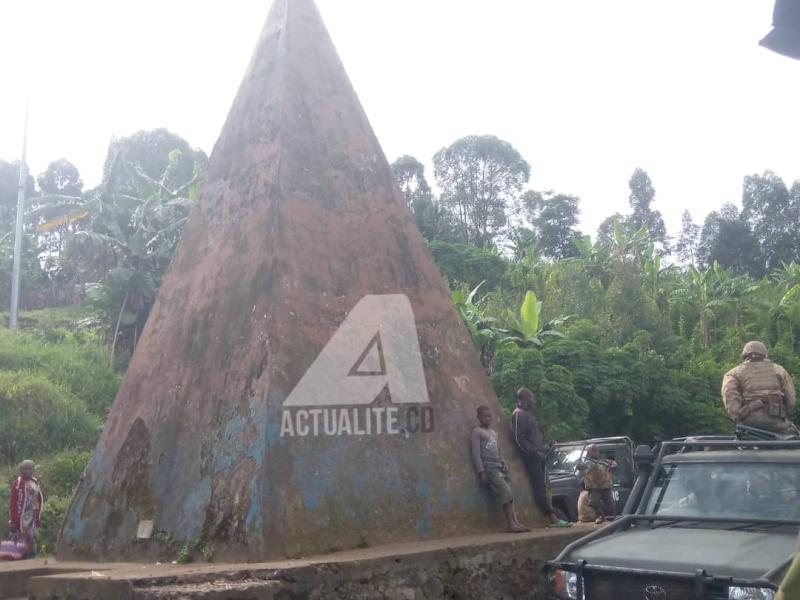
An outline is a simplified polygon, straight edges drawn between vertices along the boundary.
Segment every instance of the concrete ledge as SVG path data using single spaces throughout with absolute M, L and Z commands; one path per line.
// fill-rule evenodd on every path
M 98 569 L 91 565 L 81 572 L 71 572 L 31 577 L 29 598 L 36 600 L 269 600 L 277 598 L 343 599 L 348 598 L 410 600 L 428 600 L 445 597 L 471 599 L 542 598 L 542 566 L 568 543 L 592 531 L 591 527 L 577 526 L 569 529 L 541 529 L 522 535 L 496 534 L 455 538 L 368 548 L 297 560 L 246 564 L 158 565 L 107 564 Z
M 82 562 L 60 562 L 49 559 L 36 559 L 16 562 L 0 562 L 0 600 L 5 600 L 26 597 L 28 593 L 28 583 L 33 577 L 80 572 L 90 569 L 96 571 L 104 571 L 114 566 L 110 564 L 98 564 L 88 565 Z

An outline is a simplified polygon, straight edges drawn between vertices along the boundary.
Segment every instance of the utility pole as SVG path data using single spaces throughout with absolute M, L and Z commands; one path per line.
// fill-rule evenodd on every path
M 17 204 L 15 239 L 12 278 L 12 286 L 9 321 L 9 329 L 16 329 L 18 320 L 19 300 L 21 270 L 24 206 L 26 189 L 27 171 L 26 159 L 28 120 L 28 106 L 26 101 L 22 154 L 19 166 L 19 182 Z

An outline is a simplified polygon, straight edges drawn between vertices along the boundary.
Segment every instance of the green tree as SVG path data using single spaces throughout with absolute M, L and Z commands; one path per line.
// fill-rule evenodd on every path
M 104 185 L 107 191 L 123 193 L 137 193 L 140 182 L 140 174 L 156 181 L 161 180 L 169 167 L 169 177 L 162 182 L 169 190 L 176 190 L 187 182 L 192 180 L 197 170 L 206 171 L 208 158 L 202 150 L 192 148 L 185 139 L 163 128 L 139 131 L 128 137 L 113 138 L 109 146 L 104 166 Z M 129 165 L 135 165 L 137 169 L 121 169 L 116 166 L 119 159 Z M 177 163 L 173 162 L 172 154 L 176 149 L 180 152 Z
M 521 202 L 524 215 L 531 224 L 538 252 L 543 256 L 555 261 L 579 255 L 573 240 L 581 234 L 577 229 L 580 212 L 578 197 L 565 194 L 556 194 L 550 191 L 541 192 L 529 191 L 522 196 Z
M 740 218 L 738 210 L 731 204 L 725 204 L 720 211 L 711 212 L 706 218 L 701 231 L 697 254 L 699 264 L 706 269 L 716 262 L 724 268 L 728 269 L 738 274 L 748 274 L 755 277 L 760 277 L 764 275 L 763 259 L 759 245 L 748 222 Z
M 424 197 L 430 198 L 431 194 L 431 190 L 424 173 L 424 165 L 414 157 L 409 155 L 404 155 L 395 160 L 391 165 L 391 169 L 400 189 L 410 206 L 413 206 L 414 199 Z
M 797 225 L 800 221 L 800 199 L 793 198 L 782 179 L 770 171 L 766 171 L 761 175 L 752 175 L 744 177 L 742 220 L 752 225 L 753 235 L 762 248 L 766 269 L 771 271 L 782 263 L 800 259 L 800 238 L 797 234 Z
M 391 166 L 392 172 L 399 187 L 411 209 L 418 228 L 424 237 L 428 240 L 456 241 L 452 221 L 449 214 L 434 197 L 425 176 L 424 167 L 415 157 L 404 155 L 397 159 Z
M 485 281 L 484 289 L 491 291 L 499 286 L 508 268 L 508 264 L 495 247 L 481 248 L 465 244 L 451 243 L 439 240 L 429 242 L 429 248 L 438 267 L 443 277 L 456 287 L 464 284 L 470 289 Z
M 40 243 L 46 251 L 46 266 L 54 278 L 59 277 L 55 272 L 63 268 L 61 255 L 70 239 L 79 228 L 81 219 L 86 215 L 75 210 L 76 206 L 80 204 L 84 185 L 78 170 L 71 162 L 62 158 L 49 164 L 46 170 L 36 178 L 42 195 L 38 200 L 37 205 L 32 211 L 32 221 L 35 223 Z
M 630 193 L 629 198 L 629 203 L 632 209 L 632 213 L 626 220 L 625 225 L 631 232 L 644 228 L 649 232 L 650 239 L 659 249 L 659 254 L 669 254 L 669 247 L 666 229 L 661 213 L 651 207 L 655 195 L 655 191 L 650 178 L 646 171 L 637 167 L 629 180 Z
M 626 221 L 626 217 L 619 212 L 616 212 L 603 220 L 598 227 L 597 232 L 597 241 L 601 243 L 610 244 L 614 241 L 616 223 L 625 226 Z
M 679 261 L 685 264 L 695 264 L 699 241 L 700 231 L 700 226 L 694 222 L 690 212 L 688 210 L 684 210 L 681 221 L 681 230 L 675 246 L 675 252 Z
M 433 158 L 435 179 L 441 191 L 441 202 L 453 216 L 461 241 L 477 245 L 489 245 L 505 231 L 510 212 L 530 174 L 530 166 L 512 145 L 494 136 L 484 135 L 461 138 L 449 146 L 438 151 Z
M 37 183 L 42 194 L 49 195 L 80 196 L 83 190 L 83 182 L 77 168 L 68 160 L 62 158 L 50 163 L 45 171 L 37 177 Z

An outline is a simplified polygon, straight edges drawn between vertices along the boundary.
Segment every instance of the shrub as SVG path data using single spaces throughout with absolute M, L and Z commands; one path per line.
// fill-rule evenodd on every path
M 91 457 L 91 451 L 78 449 L 68 449 L 43 459 L 37 471 L 37 475 L 41 480 L 45 493 L 49 496 L 61 496 L 70 497 L 78 483 Z
M 589 410 L 586 400 L 577 395 L 572 374 L 564 367 L 556 365 L 545 366 L 542 352 L 534 348 L 521 348 L 513 346 L 506 346 L 499 351 L 495 357 L 495 373 L 493 377 L 493 384 L 504 408 L 508 413 L 515 405 L 515 392 L 520 387 L 529 387 L 537 394 L 537 417 L 548 438 L 559 441 L 582 438 L 587 435 Z
M 54 554 L 60 530 L 71 501 L 70 496 L 47 496 L 42 510 L 41 521 L 42 521 L 37 544 L 38 553 L 41 555 Z
M 61 329 L 47 335 L 10 331 L 0 328 L 0 371 L 27 371 L 45 375 L 51 382 L 65 386 L 75 396 L 83 400 L 91 412 L 102 417 L 113 401 L 122 378 L 109 367 L 109 353 L 95 335 L 85 332 L 71 332 Z
M 90 449 L 97 440 L 101 420 L 87 410 L 85 403 L 74 396 L 64 387 L 54 384 L 42 375 L 25 372 L 12 373 L 0 371 L 0 464 L 14 464 L 26 458 L 69 448 Z

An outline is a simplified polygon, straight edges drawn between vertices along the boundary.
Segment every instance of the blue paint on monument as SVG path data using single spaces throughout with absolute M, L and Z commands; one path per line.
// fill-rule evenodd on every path
M 173 525 L 175 534 L 180 536 L 181 540 L 192 540 L 199 539 L 204 519 L 205 512 L 210 500 L 212 491 L 210 481 L 206 479 L 201 481 L 183 500 L 177 521 Z M 159 524 L 159 528 L 165 528 L 166 524 Z

